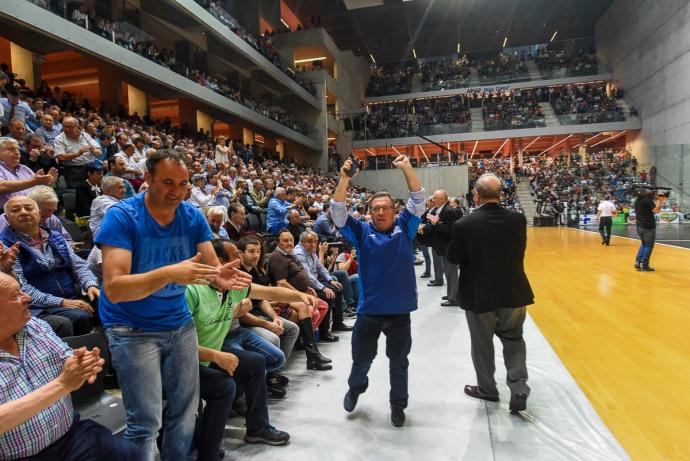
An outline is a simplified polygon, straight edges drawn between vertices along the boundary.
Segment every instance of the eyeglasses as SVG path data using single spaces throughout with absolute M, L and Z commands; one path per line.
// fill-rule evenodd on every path
M 395 208 L 392 206 L 375 206 L 377 207 L 372 207 L 372 212 L 374 213 L 378 213 L 384 211 L 392 210 Z

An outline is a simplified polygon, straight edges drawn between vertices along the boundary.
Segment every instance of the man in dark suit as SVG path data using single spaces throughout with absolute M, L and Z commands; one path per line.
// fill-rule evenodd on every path
M 461 209 L 451 207 L 448 202 L 448 194 L 443 190 L 437 190 L 432 197 L 433 208 L 427 213 L 426 218 L 428 222 L 424 232 L 429 234 L 433 254 L 435 275 L 438 277 L 441 273 L 445 275 L 447 287 L 447 294 L 443 299 L 442 306 L 458 306 L 457 298 L 458 292 L 458 266 L 445 257 L 446 250 L 450 241 L 452 225 L 463 216 Z M 443 286 L 443 279 L 430 281 L 429 286 Z
M 502 342 L 507 375 L 507 383 L 511 392 L 510 411 L 520 411 L 525 409 L 530 390 L 527 384 L 526 349 L 523 337 L 523 325 L 526 313 L 526 306 L 533 303 L 534 296 L 524 271 L 523 262 L 526 245 L 526 220 L 523 214 L 502 208 L 498 204 L 502 188 L 501 180 L 493 174 L 485 174 L 478 179 L 475 186 L 474 201 L 479 207 L 475 212 L 453 224 L 451 241 L 446 254 L 450 261 L 460 266 L 459 304 L 465 311 L 471 338 L 471 354 L 477 377 L 477 386 L 465 385 L 464 392 L 473 397 L 490 401 L 498 401 L 498 391 L 494 377 L 495 372 L 493 338 L 495 333 Z

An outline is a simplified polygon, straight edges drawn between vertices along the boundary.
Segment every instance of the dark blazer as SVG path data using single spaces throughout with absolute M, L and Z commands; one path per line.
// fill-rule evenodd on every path
M 520 213 L 502 208 L 497 204 L 486 203 L 471 214 L 458 221 L 453 225 L 451 242 L 447 249 L 446 256 L 451 263 L 458 264 L 460 268 L 458 302 L 463 309 L 480 313 L 494 311 L 501 308 L 514 308 L 533 304 L 534 296 L 524 270 L 523 262 L 526 245 L 526 217 Z
M 76 206 L 75 215 L 82 217 L 89 216 L 90 214 L 91 204 L 98 195 L 94 190 L 93 192 L 91 185 L 84 180 L 75 190 L 76 194 Z
M 444 254 L 450 242 L 452 229 L 453 224 L 463 216 L 462 210 L 459 208 L 453 208 L 447 203 L 440 212 L 439 217 L 439 221 L 434 225 L 428 224 L 425 228 L 425 233 L 428 233 L 430 237 L 430 245 L 437 254 Z

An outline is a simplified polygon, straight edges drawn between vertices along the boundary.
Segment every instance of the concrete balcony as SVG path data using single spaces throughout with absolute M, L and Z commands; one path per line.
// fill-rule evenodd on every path
M 215 92 L 161 65 L 157 64 L 98 35 L 25 0 L 4 0 L 0 12 L 0 16 L 9 19 L 13 24 L 42 36 L 40 40 L 32 39 L 32 43 L 39 45 L 47 39 L 55 50 L 55 44 L 62 44 L 122 69 L 122 77 L 132 77 L 143 83 L 141 88 L 159 89 L 169 95 L 185 96 L 208 108 L 209 112 L 218 114 L 218 118 L 233 122 L 240 121 L 267 131 L 276 136 L 290 140 L 316 151 L 320 151 L 323 145 L 314 138 L 308 137 Z

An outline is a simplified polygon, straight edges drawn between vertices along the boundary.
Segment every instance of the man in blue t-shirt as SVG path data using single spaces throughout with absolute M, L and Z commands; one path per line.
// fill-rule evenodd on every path
M 352 166 L 352 160 L 348 159 L 340 170 L 340 179 L 331 204 L 332 219 L 342 235 L 353 244 L 357 251 L 360 292 L 356 321 L 352 337 L 352 349 L 353 363 L 348 382 L 349 388 L 344 400 L 344 406 L 347 412 L 353 412 L 360 394 L 366 391 L 368 384 L 367 374 L 376 355 L 378 339 L 382 331 L 386 335 L 387 344 L 386 351 L 390 361 L 390 399 L 392 424 L 397 427 L 403 426 L 405 421 L 404 411 L 408 403 L 408 357 L 411 347 L 410 312 L 417 310 L 417 294 L 414 267 L 413 242 L 425 208 L 425 194 L 420 182 L 407 156 L 402 155 L 393 160 L 393 165 L 404 173 L 410 195 L 405 209 L 396 219 L 394 201 L 389 193 L 377 192 L 370 201 L 371 222 L 362 222 L 347 214 L 346 195 L 350 178 L 347 173 Z
M 165 431 L 161 451 L 162 459 L 185 460 L 191 447 L 199 396 L 198 343 L 193 321 L 185 300 L 185 286 L 189 284 L 207 284 L 211 282 L 222 288 L 239 289 L 249 286 L 252 277 L 237 269 L 239 261 L 221 266 L 212 247 L 213 234 L 202 213 L 184 201 L 189 181 L 189 172 L 183 160 L 173 150 L 160 150 L 147 160 L 146 182 L 149 186 L 148 191 L 117 203 L 107 211 L 95 240 L 103 252 L 103 287 L 98 310 L 110 344 L 113 365 L 117 371 L 127 417 L 125 436 L 143 448 L 147 459 L 153 461 L 157 434 L 162 426 L 161 416 L 163 395 L 167 401 Z

